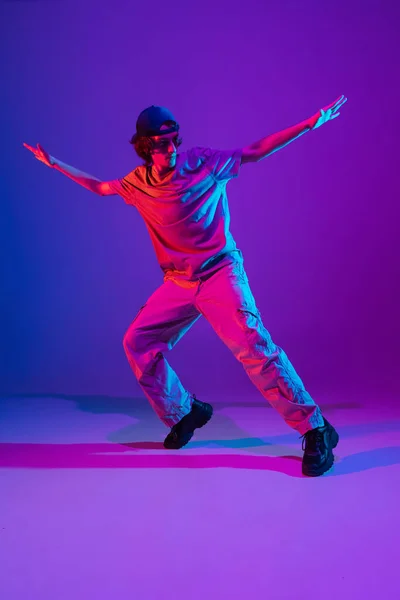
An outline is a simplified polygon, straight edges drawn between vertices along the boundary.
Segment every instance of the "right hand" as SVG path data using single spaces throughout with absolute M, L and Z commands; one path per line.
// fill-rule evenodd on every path
M 340 115 L 339 109 L 347 102 L 347 98 L 343 95 L 335 100 L 335 101 L 321 109 L 317 115 L 316 121 L 313 127 L 314 130 L 327 122 L 336 118 Z
M 48 154 L 40 145 L 41 144 L 37 144 L 37 148 L 32 147 L 29 145 L 23 142 L 23 146 L 27 148 L 29 150 L 34 154 L 35 158 L 42 162 L 47 166 L 50 167 L 54 167 L 55 165 L 55 159 Z

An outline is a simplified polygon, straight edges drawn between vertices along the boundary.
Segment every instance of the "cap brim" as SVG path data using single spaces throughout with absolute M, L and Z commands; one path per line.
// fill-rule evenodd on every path
M 175 125 L 170 127 L 167 129 L 161 129 L 156 132 L 152 132 L 150 135 L 152 136 L 150 137 L 162 136 L 167 135 L 171 133 L 176 132 L 179 130 L 179 126 L 176 122 Z

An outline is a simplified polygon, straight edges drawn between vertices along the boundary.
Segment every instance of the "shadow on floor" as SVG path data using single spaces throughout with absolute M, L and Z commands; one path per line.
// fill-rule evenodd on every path
M 262 398 L 260 402 L 249 401 L 218 402 L 212 422 L 223 435 L 228 435 L 230 439 L 194 440 L 185 448 L 176 452 L 166 451 L 161 442 L 147 441 L 130 441 L 145 433 L 147 418 L 153 431 L 155 415 L 142 399 L 101 396 L 79 396 L 58 394 L 50 395 L 33 394 L 13 397 L 23 398 L 56 398 L 75 402 L 80 410 L 98 414 L 122 414 L 137 417 L 140 411 L 141 423 L 109 434 L 110 443 L 66 444 L 0 443 L 0 467 L 21 468 L 134 468 L 231 468 L 276 471 L 294 477 L 301 477 L 301 443 L 294 449 L 292 445 L 299 442 L 299 435 L 292 431 L 282 435 L 258 437 L 248 437 L 240 426 L 225 414 L 218 413 L 218 409 L 241 407 L 270 407 Z M 385 467 L 400 463 L 400 447 L 394 446 L 369 450 L 347 456 L 337 461 L 334 467 L 326 476 L 340 476 L 380 467 Z M 342 425 L 339 431 L 341 439 L 400 431 L 400 420 Z M 363 409 L 361 404 L 348 402 L 322 405 L 324 410 L 347 409 Z M 190 454 L 187 450 L 196 450 L 196 454 Z M 241 449 L 241 453 L 228 452 Z
M 257 456 L 245 454 L 190 454 L 184 450 L 171 452 L 163 449 L 161 444 L 141 444 L 117 445 L 104 443 L 94 444 L 38 444 L 0 443 L 0 468 L 61 469 L 125 468 L 168 469 L 226 468 L 260 470 L 279 472 L 292 477 L 301 478 L 301 457 L 290 454 L 276 456 Z M 395 446 L 371 450 L 350 455 L 335 463 L 334 468 L 325 476 L 341 476 L 372 469 L 386 467 L 400 463 L 400 447 Z M 139 452 L 144 449 L 159 450 L 157 454 Z

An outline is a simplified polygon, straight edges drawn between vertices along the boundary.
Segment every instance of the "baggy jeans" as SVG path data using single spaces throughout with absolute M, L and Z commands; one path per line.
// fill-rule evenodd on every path
M 308 431 L 324 424 L 320 409 L 305 389 L 303 383 L 283 350 L 272 341 L 271 336 L 264 326 L 253 296 L 243 264 L 237 262 L 221 267 L 209 277 L 193 281 L 165 278 L 163 283 L 140 309 L 124 336 L 123 345 L 130 365 L 144 394 L 161 420 L 170 428 L 191 411 L 193 396 L 184 387 L 167 360 L 168 353 L 197 320 L 203 315 L 211 325 L 217 334 L 242 364 L 249 378 L 265 398 L 278 412 L 289 426 L 303 435 Z

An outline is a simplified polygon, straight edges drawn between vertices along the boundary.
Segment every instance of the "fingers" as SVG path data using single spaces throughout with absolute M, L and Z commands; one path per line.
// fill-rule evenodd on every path
M 333 107 L 337 105 L 342 100 L 344 96 L 343 95 L 339 97 L 329 106 Z
M 36 147 L 37 148 L 35 148 L 24 142 L 23 145 L 25 147 L 31 151 L 34 152 L 39 152 L 43 154 L 45 154 L 45 152 L 41 145 L 38 142 Z
M 36 158 L 39 158 L 40 156 L 44 156 L 45 153 L 39 143 L 36 148 L 29 145 L 30 144 L 23 143 L 23 146 L 27 148 L 29 150 L 34 154 Z
M 44 150 L 42 146 L 39 143 L 37 144 L 38 150 L 40 154 L 45 160 L 45 161 L 50 163 L 50 159 L 49 155 L 46 150 Z
M 335 101 L 324 107 L 323 111 L 334 111 L 342 100 L 344 96 L 342 94 L 342 96 L 336 99 Z
M 329 106 L 330 109 L 334 109 L 342 100 L 344 97 L 343 95 L 339 97 L 333 102 L 332 102 Z
M 339 115 L 340 117 L 340 112 L 338 112 L 331 116 L 330 120 L 332 120 L 338 117 Z
M 345 95 L 342 95 L 335 103 L 334 107 L 336 108 L 334 109 L 339 109 L 347 100 L 348 99 L 343 96 Z
M 347 100 L 347 98 L 343 95 L 339 97 L 335 100 L 335 101 L 326 107 L 325 106 L 325 110 L 330 110 L 335 111 L 341 107 Z
M 46 153 L 39 143 L 38 143 L 36 148 L 29 145 L 30 144 L 23 143 L 24 148 L 25 147 L 32 152 L 35 158 L 41 162 L 48 166 L 53 166 L 51 162 Z

